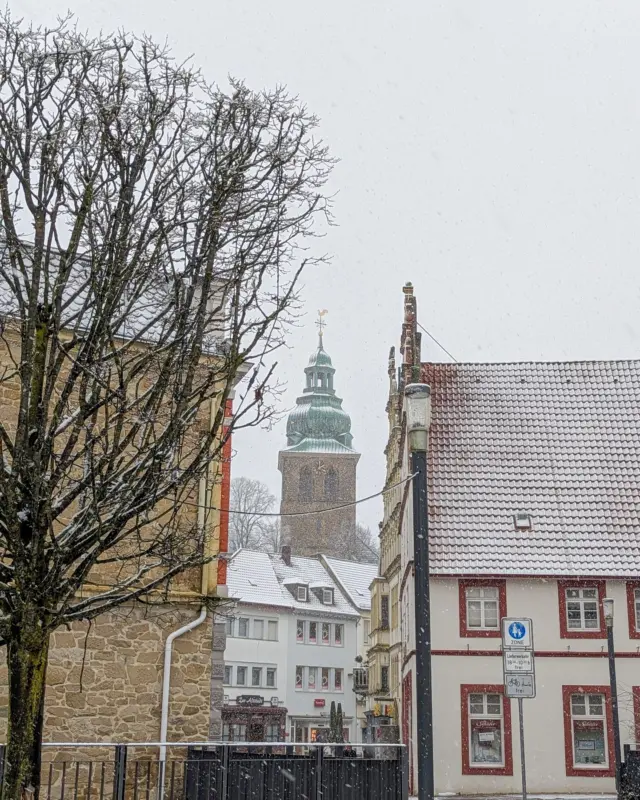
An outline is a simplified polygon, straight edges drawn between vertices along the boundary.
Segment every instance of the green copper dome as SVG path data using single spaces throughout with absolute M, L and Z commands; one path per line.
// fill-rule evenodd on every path
M 336 396 L 333 384 L 335 371 L 328 353 L 323 348 L 322 335 L 317 349 L 310 357 L 308 365 L 305 369 L 306 385 L 302 395 L 296 399 L 296 407 L 289 415 L 287 423 L 287 451 L 309 452 L 354 453 L 352 446 L 351 418 L 342 408 L 342 400 Z

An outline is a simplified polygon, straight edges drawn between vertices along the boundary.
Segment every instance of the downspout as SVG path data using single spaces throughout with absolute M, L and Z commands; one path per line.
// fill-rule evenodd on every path
M 197 618 L 170 633 L 165 641 L 161 711 L 160 743 L 158 787 L 158 800 L 163 800 L 166 770 L 167 745 L 166 747 L 168 723 L 170 692 L 172 653 L 173 641 L 204 623 L 207 616 L 207 606 L 203 604 Z M 199 485 L 198 524 L 201 531 L 205 529 L 205 509 L 207 504 L 208 488 L 208 481 L 206 475 L 201 478 Z M 209 564 L 204 564 L 202 569 L 201 594 L 205 598 L 208 594 L 209 576 Z

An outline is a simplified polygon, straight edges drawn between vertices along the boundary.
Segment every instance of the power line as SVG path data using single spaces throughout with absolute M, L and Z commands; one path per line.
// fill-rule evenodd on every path
M 437 346 L 441 348 L 455 363 L 459 363 L 455 357 L 430 333 L 420 322 L 417 322 L 418 326 L 435 342 Z
M 380 496 L 404 484 L 413 479 L 413 474 L 381 490 L 376 493 L 352 502 L 314 511 L 295 512 L 287 514 L 275 513 L 260 513 L 256 512 L 231 509 L 226 509 L 210 506 L 201 506 L 200 504 L 187 501 L 183 501 L 180 505 L 190 505 L 195 507 L 202 508 L 207 511 L 215 511 L 239 515 L 244 515 L 260 517 L 283 518 L 322 514 L 355 506 Z

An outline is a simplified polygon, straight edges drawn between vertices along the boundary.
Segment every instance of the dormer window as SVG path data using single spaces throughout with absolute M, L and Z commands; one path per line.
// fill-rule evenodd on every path
M 514 525 L 516 530 L 532 530 L 532 525 L 531 516 L 525 512 L 517 512 L 514 516 Z
M 300 602 L 308 602 L 308 590 L 307 586 L 297 586 L 297 600 Z
M 334 605 L 334 596 L 333 589 L 329 588 L 322 589 L 322 600 L 323 604 L 328 605 Z

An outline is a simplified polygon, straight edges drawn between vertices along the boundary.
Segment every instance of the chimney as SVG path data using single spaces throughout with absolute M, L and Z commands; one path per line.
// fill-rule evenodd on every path
M 281 554 L 282 560 L 286 566 L 291 567 L 291 545 L 283 545 L 282 547 Z

